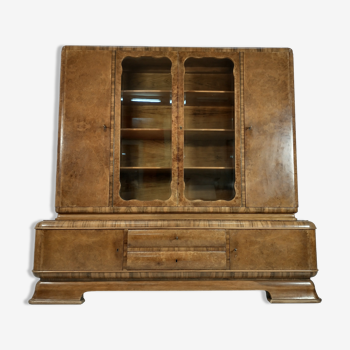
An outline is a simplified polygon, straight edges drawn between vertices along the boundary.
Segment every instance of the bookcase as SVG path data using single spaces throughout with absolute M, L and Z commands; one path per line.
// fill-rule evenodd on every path
M 273 303 L 302 302 L 320 302 L 311 278 L 317 274 L 315 226 L 312 222 L 297 220 L 295 214 L 298 208 L 293 75 L 293 55 L 290 49 L 104 47 L 67 46 L 62 49 L 56 194 L 57 219 L 37 223 L 33 274 L 40 279 L 30 304 L 82 304 L 84 292 L 106 290 L 265 290 L 269 301 Z

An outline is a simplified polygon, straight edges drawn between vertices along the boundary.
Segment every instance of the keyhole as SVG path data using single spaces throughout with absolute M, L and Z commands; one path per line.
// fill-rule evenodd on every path
M 117 253 L 119 250 L 120 249 L 117 249 Z
M 176 263 L 178 261 L 176 258 Z

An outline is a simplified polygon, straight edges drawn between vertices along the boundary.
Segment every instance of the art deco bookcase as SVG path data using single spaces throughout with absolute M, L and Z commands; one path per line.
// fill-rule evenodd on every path
M 79 304 L 83 302 L 83 293 L 89 291 L 148 290 L 265 290 L 269 302 L 321 302 L 310 279 L 317 273 L 314 223 L 295 219 L 298 206 L 294 109 L 293 58 L 291 49 L 241 49 L 118 47 L 69 47 L 62 48 L 56 198 L 57 219 L 38 223 L 36 231 L 34 275 L 40 278 L 30 304 Z

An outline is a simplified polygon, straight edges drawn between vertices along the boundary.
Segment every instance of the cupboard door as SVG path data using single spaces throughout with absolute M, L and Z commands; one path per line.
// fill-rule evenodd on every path
M 94 271 L 107 272 L 119 271 L 122 270 L 123 258 L 123 230 L 72 230 L 61 229 L 57 230 L 37 230 L 36 237 L 36 259 L 34 265 L 34 270 L 41 271 L 56 271 L 65 272 L 72 271 L 76 272 L 80 271 L 90 272 Z
M 275 53 L 259 52 L 245 52 L 244 57 L 244 93 L 245 115 L 245 167 L 246 189 L 246 201 L 247 207 L 297 208 L 295 151 L 294 142 L 295 138 L 294 111 L 293 73 L 292 60 L 292 51 Z
M 241 206 L 240 179 L 240 116 L 239 112 L 240 78 L 240 63 L 238 54 L 194 52 L 193 53 L 181 52 L 179 65 L 181 69 L 179 76 L 179 136 L 179 161 L 179 176 L 180 180 L 179 187 L 180 203 L 186 206 Z
M 112 52 L 106 50 L 102 51 L 92 50 L 70 50 L 64 48 L 62 54 L 61 93 L 59 150 L 56 207 L 100 207 L 109 205 L 109 178 L 110 144 L 111 92 Z
M 165 205 L 169 206 L 177 204 L 177 166 L 176 157 L 177 133 L 176 127 L 177 105 L 177 52 L 130 52 L 124 51 L 117 53 L 116 64 L 116 122 L 114 148 L 114 187 L 113 200 L 114 206 L 160 206 Z

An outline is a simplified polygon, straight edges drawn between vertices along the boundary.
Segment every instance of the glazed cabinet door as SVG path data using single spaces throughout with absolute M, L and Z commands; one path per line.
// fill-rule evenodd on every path
M 127 51 L 116 52 L 115 130 L 114 141 L 114 173 L 113 206 L 172 206 L 177 205 L 177 184 L 178 170 L 176 149 L 177 143 L 177 52 Z
M 179 187 L 180 205 L 189 206 L 241 206 L 241 162 L 240 151 L 241 145 L 240 128 L 241 124 L 240 107 L 240 53 L 214 52 L 179 52 L 179 59 Z
M 111 122 L 112 64 L 112 52 L 105 50 L 72 50 L 63 47 L 62 54 L 61 70 L 60 119 L 58 148 L 58 164 L 56 192 L 56 207 L 101 207 L 109 205 L 110 153 L 111 134 L 109 133 Z
M 244 79 L 245 133 L 245 160 L 246 206 L 251 208 L 262 207 L 269 208 L 290 209 L 297 208 L 297 200 L 295 142 L 294 107 L 293 66 L 293 59 L 291 50 L 282 52 L 244 52 Z

